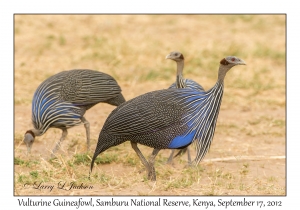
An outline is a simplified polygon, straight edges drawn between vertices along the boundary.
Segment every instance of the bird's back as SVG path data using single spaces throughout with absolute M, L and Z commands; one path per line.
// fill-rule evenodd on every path
M 203 87 L 198 83 L 193 80 L 189 79 L 184 79 L 184 83 L 186 87 L 184 87 L 190 89 L 201 92 L 205 91 Z M 176 86 L 176 82 L 175 82 L 168 88 L 177 88 Z
M 85 70 L 73 70 L 65 72 L 65 79 L 61 85 L 60 95 L 63 100 L 71 102 L 75 104 L 82 105 L 103 102 L 115 97 L 121 93 L 121 88 L 117 83 L 114 78 L 109 75 L 102 72 L 91 70 L 83 69 Z
M 87 109 L 100 102 L 108 102 L 114 98 L 119 97 L 121 102 L 125 101 L 121 93 L 121 89 L 113 77 L 107 74 L 93 70 L 83 69 L 71 70 L 61 72 L 50 77 L 40 84 L 35 93 L 32 102 L 32 120 L 35 128 L 38 129 L 44 130 L 50 127 L 71 127 L 81 123 L 80 119 Z

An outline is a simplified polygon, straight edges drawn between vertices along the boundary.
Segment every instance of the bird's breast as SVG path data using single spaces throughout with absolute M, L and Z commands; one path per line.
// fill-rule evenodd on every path
M 192 142 L 194 138 L 194 136 L 196 132 L 195 130 L 191 132 L 190 133 L 178 136 L 177 136 L 169 143 L 168 148 L 172 149 L 181 148 L 187 146 L 192 143 Z

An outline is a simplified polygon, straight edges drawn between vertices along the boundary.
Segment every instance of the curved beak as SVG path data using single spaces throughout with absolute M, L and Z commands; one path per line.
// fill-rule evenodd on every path
M 171 54 L 169 54 L 164 58 L 166 59 L 170 59 L 171 58 Z
M 246 65 L 246 62 L 244 60 L 240 59 L 241 60 L 237 63 L 240 65 Z
M 30 144 L 26 144 L 27 148 L 27 155 L 31 153 L 31 148 L 32 144 L 28 145 Z
M 31 148 L 33 144 L 34 140 L 34 135 L 31 135 L 33 134 L 27 132 L 27 134 L 26 132 L 23 140 L 27 147 L 27 153 L 28 155 L 31 151 Z

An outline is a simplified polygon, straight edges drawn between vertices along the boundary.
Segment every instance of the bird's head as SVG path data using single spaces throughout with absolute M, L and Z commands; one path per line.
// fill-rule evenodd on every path
M 235 56 L 228 56 L 224 58 L 220 61 L 221 66 L 222 65 L 227 66 L 231 68 L 232 67 L 236 65 L 246 65 L 245 61 L 244 61 L 241 59 Z
M 183 54 L 177 51 L 174 51 L 172 52 L 166 56 L 166 59 L 170 59 L 176 61 L 176 62 L 183 61 L 184 59 L 184 58 Z
M 237 65 L 246 65 L 246 63 L 241 59 L 234 56 L 228 56 L 224 58 L 220 61 L 220 63 L 218 77 L 219 80 L 224 80 L 226 73 L 233 67 Z
M 29 153 L 31 152 L 31 148 L 33 143 L 35 139 L 35 133 L 34 135 L 33 131 L 29 130 L 27 131 L 26 132 L 24 136 L 24 140 L 23 140 L 27 147 L 27 152 Z

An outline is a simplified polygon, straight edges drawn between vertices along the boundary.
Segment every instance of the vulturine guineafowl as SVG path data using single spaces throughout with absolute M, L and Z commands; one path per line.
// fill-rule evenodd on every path
M 184 78 L 183 76 L 184 62 L 184 57 L 182 53 L 175 51 L 172 52 L 166 56 L 166 59 L 170 59 L 175 61 L 177 64 L 177 69 L 176 82 L 175 82 L 168 88 L 187 88 L 195 90 L 200 92 L 204 91 L 204 88 L 199 84 L 193 80 Z
M 245 65 L 245 61 L 233 56 L 228 56 L 220 61 L 220 64 L 217 83 L 209 90 L 205 92 L 200 92 L 190 89 L 183 88 L 179 89 L 167 89 L 155 91 L 144 94 L 125 102 L 112 111 L 106 120 L 102 129 L 99 135 L 98 141 L 91 163 L 90 174 L 92 171 L 95 159 L 101 153 L 109 148 L 120 144 L 128 140 L 130 141 L 133 148 L 146 168 L 148 173 L 148 179 L 156 180 L 156 175 L 154 166 L 155 158 L 158 153 L 161 149 L 179 149 L 187 147 L 195 140 L 197 140 L 196 144 L 197 152 L 194 162 L 198 164 L 208 151 L 212 141 L 223 94 L 225 74 L 235 65 Z M 137 146 L 137 143 L 145 145 L 154 148 L 153 152 L 148 161 L 145 158 Z
M 121 93 L 121 89 L 115 79 L 109 75 L 95 70 L 81 69 L 74 70 L 63 71 L 48 78 L 40 84 L 34 94 L 32 102 L 32 121 L 34 128 L 25 132 L 24 141 L 27 146 L 28 153 L 30 153 L 32 145 L 36 136 L 41 136 L 50 128 L 58 128 L 62 130 L 62 135 L 52 152 L 52 156 L 60 146 L 60 143 L 67 137 L 67 129 L 84 123 L 86 131 L 87 143 L 87 148 L 89 151 L 90 143 L 90 123 L 85 119 L 84 115 L 86 111 L 98 103 L 102 102 L 117 106 L 126 101 Z
M 166 56 L 166 59 L 170 59 L 175 61 L 177 64 L 177 69 L 176 82 L 175 82 L 168 88 L 188 88 L 197 91 L 202 92 L 205 90 L 204 89 L 201 85 L 194 81 L 190 79 L 185 79 L 183 76 L 184 61 L 184 57 L 183 54 L 177 51 L 174 51 L 172 52 Z M 185 147 L 185 148 L 179 150 L 179 151 L 175 156 L 175 157 L 179 155 L 179 154 L 183 154 L 187 151 L 188 161 L 189 166 L 191 163 L 191 159 L 189 147 Z M 175 149 L 173 149 L 169 157 L 167 162 L 168 164 L 172 164 L 173 157 L 175 152 Z

